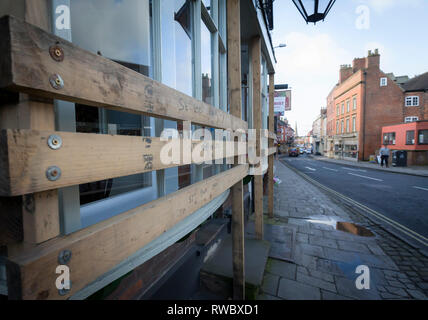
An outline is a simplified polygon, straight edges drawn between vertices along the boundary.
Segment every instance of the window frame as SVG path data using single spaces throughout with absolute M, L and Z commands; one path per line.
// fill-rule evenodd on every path
M 380 87 L 383 87 L 388 85 L 387 77 L 381 77 L 380 80 Z
M 357 98 L 355 95 L 353 98 L 353 110 L 356 110 L 357 108 Z
M 396 143 L 396 132 L 385 132 L 382 137 L 382 144 L 385 145 L 395 145 Z M 392 143 L 387 143 L 385 139 L 385 135 L 393 135 Z M 388 136 L 388 140 L 391 141 L 391 140 Z
M 404 121 L 405 123 L 409 123 L 419 121 L 419 117 L 417 116 L 409 116 L 405 117 Z
M 418 141 L 418 145 L 428 145 L 428 138 L 427 138 L 427 142 L 425 143 L 426 142 L 422 143 L 420 142 L 420 138 L 421 132 L 426 132 L 427 137 L 428 136 L 428 129 L 421 129 L 419 130 L 418 131 L 417 139 Z
M 406 145 L 415 145 L 415 130 L 407 130 L 406 133 Z M 413 133 L 412 143 L 409 143 L 408 135 L 409 133 Z
M 420 105 L 420 101 L 419 96 L 406 96 L 405 99 L 405 106 L 408 107 L 418 107 Z M 414 104 L 415 98 L 417 102 L 415 103 Z M 410 101 L 410 104 L 407 103 Z

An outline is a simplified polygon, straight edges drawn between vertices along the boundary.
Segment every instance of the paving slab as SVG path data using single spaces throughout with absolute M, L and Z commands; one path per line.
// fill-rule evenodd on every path
M 266 272 L 285 278 L 293 280 L 296 278 L 296 272 L 297 266 L 296 264 L 278 260 L 274 259 L 269 259 L 267 263 L 266 270 Z
M 278 292 L 278 296 L 284 299 L 289 300 L 321 300 L 321 293 L 320 289 L 309 285 L 298 282 L 293 280 L 285 279 L 281 279 L 279 288 Z

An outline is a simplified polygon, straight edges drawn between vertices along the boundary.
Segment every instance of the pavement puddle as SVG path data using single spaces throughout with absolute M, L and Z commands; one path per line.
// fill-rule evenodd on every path
M 375 236 L 371 231 L 364 227 L 357 224 L 351 222 L 347 222 L 339 221 L 338 217 L 320 216 L 313 216 L 306 219 L 309 223 L 321 224 L 330 226 L 337 230 L 359 236 L 364 237 L 373 237 Z

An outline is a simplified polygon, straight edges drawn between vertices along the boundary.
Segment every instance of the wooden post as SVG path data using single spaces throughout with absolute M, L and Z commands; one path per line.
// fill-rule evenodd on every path
M 230 113 L 235 116 L 241 118 L 241 59 L 240 4 L 240 0 L 227 0 L 227 32 L 228 54 L 228 92 L 230 108 Z M 241 180 L 231 188 L 232 198 L 232 243 L 233 265 L 233 298 L 236 300 L 245 300 L 245 277 L 244 232 L 243 190 L 243 181 Z M 235 157 L 235 165 L 237 165 L 237 157 Z
M 274 155 L 270 155 L 268 159 L 268 214 L 269 218 L 274 218 L 274 184 L 273 180 L 274 176 L 273 167 L 274 159 Z M 275 89 L 274 88 L 274 75 L 272 72 L 269 76 L 269 122 L 268 126 L 269 132 L 274 132 L 274 93 Z M 269 138 L 269 148 L 272 148 L 274 145 L 274 140 Z
M 253 99 L 253 129 L 257 130 L 256 147 L 256 155 L 261 156 L 261 144 L 260 135 L 262 127 L 261 95 L 261 40 L 260 36 L 256 36 L 251 40 L 250 47 L 250 51 L 252 71 Z M 255 221 L 255 228 L 256 238 L 262 240 L 263 238 L 263 174 L 255 174 L 254 177 L 254 193 L 255 197 L 254 201 Z M 257 166 L 262 166 L 262 160 L 260 157 L 260 162 Z M 263 172 L 260 167 L 259 173 Z
M 23 234 L 23 243 L 17 245 L 13 244 L 9 249 L 9 253 L 19 249 L 24 246 L 35 245 L 58 236 L 60 232 L 58 208 L 58 194 L 57 190 L 52 190 L 26 195 L 21 197 L 20 201 L 15 202 L 17 205 L 7 214 L 19 216 L 22 216 Z M 24 94 L 20 94 L 15 104 L 9 102 L 3 103 L 0 107 L 0 118 L 3 119 L 0 123 L 0 129 L 25 129 L 48 130 L 55 130 L 55 117 L 53 101 L 37 98 Z M 46 30 L 50 30 L 48 3 L 46 0 L 40 0 L 32 1 L 26 0 L 26 8 L 25 17 L 26 21 Z

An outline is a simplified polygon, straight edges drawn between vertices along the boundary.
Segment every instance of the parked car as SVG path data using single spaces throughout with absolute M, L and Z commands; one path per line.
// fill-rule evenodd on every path
M 298 157 L 299 155 L 298 149 L 296 148 L 290 148 L 288 152 L 290 158 L 291 157 Z
M 312 152 L 312 150 L 311 149 L 307 149 L 305 150 L 306 154 L 311 154 Z
M 304 153 L 304 149 L 302 148 L 301 148 L 299 153 L 302 154 Z

